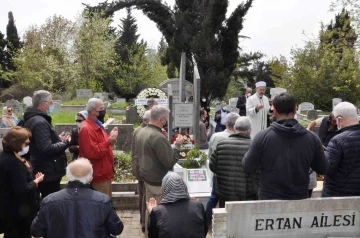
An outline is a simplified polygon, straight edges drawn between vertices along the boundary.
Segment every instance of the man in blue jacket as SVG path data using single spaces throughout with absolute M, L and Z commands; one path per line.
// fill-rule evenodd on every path
M 356 107 L 352 104 L 348 102 L 342 102 L 334 107 L 333 113 L 339 130 L 337 135 L 331 139 L 326 150 L 325 155 L 330 163 L 330 167 L 325 176 L 324 187 L 322 195 L 324 197 L 355 196 L 360 196 L 360 188 L 359 184 L 360 178 L 360 127 Z
M 296 102 L 294 97 L 287 93 L 282 93 L 274 98 L 273 102 L 275 122 L 268 128 L 257 133 L 253 140 L 249 150 L 242 161 L 244 173 L 254 173 L 260 166 L 260 178 L 259 199 L 264 200 L 275 199 L 292 200 L 308 198 L 309 173 L 310 168 L 320 174 L 325 174 L 329 166 L 329 162 L 325 157 L 322 144 L 320 140 L 315 133 L 309 131 L 302 127 L 294 117 L 296 113 Z

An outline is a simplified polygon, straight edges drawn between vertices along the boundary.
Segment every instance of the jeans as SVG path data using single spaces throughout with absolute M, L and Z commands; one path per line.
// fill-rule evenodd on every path
M 219 199 L 216 194 L 216 175 L 214 175 L 213 178 L 213 184 L 211 194 L 208 201 L 206 208 L 206 215 L 207 223 L 210 225 L 212 221 L 212 209 L 216 207 L 219 201 Z

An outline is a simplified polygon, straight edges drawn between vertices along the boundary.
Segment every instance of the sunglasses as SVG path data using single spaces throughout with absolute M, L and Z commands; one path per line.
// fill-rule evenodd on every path
M 83 121 L 83 120 L 74 120 L 78 123 L 84 122 Z

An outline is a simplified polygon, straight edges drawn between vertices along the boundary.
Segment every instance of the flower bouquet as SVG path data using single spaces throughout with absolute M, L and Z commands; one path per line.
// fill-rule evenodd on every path
M 180 154 L 183 159 L 187 158 L 187 153 L 192 149 L 194 144 L 194 140 L 192 140 L 189 134 L 175 134 L 172 139 L 171 142 L 171 144 L 174 144 L 176 140 L 179 136 L 183 136 L 182 137 L 184 141 L 180 148 Z

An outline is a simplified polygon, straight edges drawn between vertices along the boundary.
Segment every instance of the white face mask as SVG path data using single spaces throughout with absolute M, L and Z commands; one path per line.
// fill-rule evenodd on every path
M 18 152 L 19 155 L 22 156 L 28 153 L 29 150 L 29 146 L 27 146 L 23 148 L 22 151 Z
M 206 102 L 206 99 L 204 98 L 201 100 L 204 102 Z
M 247 96 L 250 97 L 251 95 L 251 93 L 248 93 Z
M 78 122 L 76 123 L 78 128 L 82 128 L 81 127 L 83 123 L 84 122 Z
M 222 108 L 225 112 L 227 110 L 227 106 L 226 106 Z

